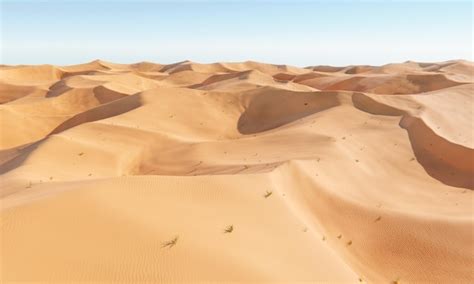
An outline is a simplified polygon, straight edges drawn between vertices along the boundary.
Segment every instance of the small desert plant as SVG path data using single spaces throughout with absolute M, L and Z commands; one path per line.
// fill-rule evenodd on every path
M 272 195 L 273 192 L 271 191 L 266 191 L 265 195 L 264 193 L 264 198 L 267 198 Z
M 178 236 L 176 236 L 176 237 L 169 241 L 163 243 L 162 247 L 164 248 L 165 247 L 171 248 L 176 245 L 176 244 L 178 240 Z
M 341 239 L 342 237 L 341 233 L 340 235 L 337 236 L 338 239 Z
M 347 242 L 347 246 L 348 246 L 352 245 L 352 241 L 351 240 Z
M 80 152 L 79 154 L 78 152 L 78 156 L 80 156 L 84 155 L 84 152 Z
M 382 217 L 380 216 L 379 216 L 373 221 L 376 222 L 380 221 Z
M 233 229 L 233 225 L 231 225 L 227 227 L 224 231 L 224 233 L 232 233 L 234 228 Z

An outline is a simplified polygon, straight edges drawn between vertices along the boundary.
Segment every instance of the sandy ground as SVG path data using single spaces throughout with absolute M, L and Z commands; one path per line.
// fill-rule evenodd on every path
M 187 61 L 169 65 L 144 62 L 131 65 L 95 61 L 71 66 L 4 66 L 0 68 L 1 279 L 5 284 L 18 281 L 53 282 L 156 282 L 328 283 L 474 283 L 474 180 L 473 98 L 474 64 L 465 60 L 431 63 L 409 62 L 379 66 L 314 66 L 303 68 L 254 62 L 202 64 Z

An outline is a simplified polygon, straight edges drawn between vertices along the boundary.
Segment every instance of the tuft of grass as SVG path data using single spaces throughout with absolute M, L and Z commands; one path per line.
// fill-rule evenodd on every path
M 413 157 L 408 161 L 414 161 L 416 159 Z
M 231 225 L 227 227 L 224 231 L 224 233 L 232 233 L 234 229 L 233 226 L 234 225 Z
M 307 232 L 308 228 L 307 230 L 307 227 L 304 227 L 303 230 L 303 232 Z
M 376 222 L 380 221 L 382 217 L 380 216 L 379 216 L 373 221 Z
M 351 240 L 346 243 L 348 247 L 349 246 L 352 245 L 352 240 Z
M 171 248 L 176 245 L 176 244 L 178 240 L 178 236 L 176 236 L 176 237 L 169 241 L 165 242 L 162 244 L 162 248 L 169 247 L 167 248 Z
M 326 239 L 325 235 L 324 237 L 323 235 L 322 240 L 325 241 Z
M 267 198 L 272 195 L 273 192 L 271 191 L 266 191 L 265 195 L 264 193 L 264 198 Z
M 78 152 L 78 156 L 83 156 L 84 154 L 84 152 L 80 152 L 79 154 Z
M 50 175 L 49 180 L 53 180 L 53 177 L 51 176 Z
M 31 188 L 32 186 L 31 180 L 25 188 Z
M 341 234 L 336 237 L 339 239 L 343 238 L 342 237 L 342 234 Z

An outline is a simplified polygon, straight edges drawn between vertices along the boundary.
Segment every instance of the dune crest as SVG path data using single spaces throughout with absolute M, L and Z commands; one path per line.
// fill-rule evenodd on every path
M 65 66 L 0 66 L 0 127 L 1 223 L 0 278 L 2 282 L 32 281 L 75 282 L 188 282 L 225 281 L 271 283 L 309 282 L 334 283 L 473 283 L 474 245 L 472 230 L 474 223 L 474 164 L 473 109 L 474 63 L 462 60 L 433 63 L 406 62 L 375 66 L 311 66 L 304 68 L 247 61 L 205 64 L 188 61 L 165 65 L 148 62 L 124 64 L 96 60 L 84 64 Z

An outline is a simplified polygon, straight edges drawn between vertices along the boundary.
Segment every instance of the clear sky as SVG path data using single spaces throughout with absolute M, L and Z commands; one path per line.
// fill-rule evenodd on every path
M 149 61 L 171 63 L 188 59 L 199 62 L 234 61 L 252 60 L 275 63 L 283 63 L 301 66 L 324 64 L 337 65 L 362 64 L 380 64 L 410 60 L 430 62 L 457 59 L 473 60 L 473 1 L 293 1 L 289 0 L 259 1 L 119 1 L 1 0 L 1 62 L 5 64 L 37 64 L 46 63 L 62 65 L 81 63 L 97 59 L 122 63 Z

